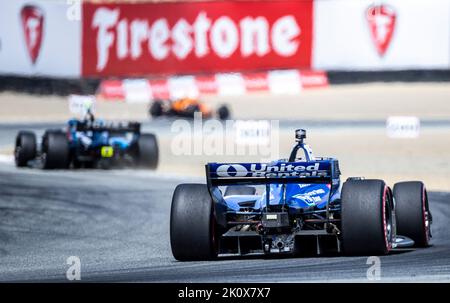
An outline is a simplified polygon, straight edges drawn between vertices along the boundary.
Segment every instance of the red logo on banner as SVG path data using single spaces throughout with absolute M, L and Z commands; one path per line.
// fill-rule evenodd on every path
M 30 58 L 33 64 L 35 63 L 40 51 L 43 33 L 44 14 L 41 9 L 35 6 L 28 5 L 23 7 L 21 13 L 21 17 L 24 34 L 25 41 Z
M 391 41 L 395 26 L 396 16 L 394 9 L 388 6 L 384 5 L 377 5 L 370 7 L 367 11 L 367 19 L 373 40 L 379 55 L 382 56 L 384 55 Z
M 83 2 L 83 55 L 82 72 L 84 76 L 132 76 L 152 74 L 178 74 L 288 68 L 310 68 L 311 62 L 312 28 L 312 0 L 297 1 L 285 0 L 258 2 L 251 1 L 235 2 L 227 1 L 205 2 L 143 3 L 96 4 L 91 2 Z

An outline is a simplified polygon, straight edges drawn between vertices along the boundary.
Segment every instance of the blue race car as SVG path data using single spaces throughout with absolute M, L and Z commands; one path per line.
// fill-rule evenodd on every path
M 41 144 L 37 143 L 36 135 L 29 131 L 20 131 L 16 137 L 15 148 L 15 162 L 17 167 L 34 166 L 40 166 L 45 169 L 84 168 L 107 168 L 121 166 L 132 166 L 153 169 L 157 167 L 159 154 L 157 141 L 154 134 L 142 134 L 140 123 L 134 122 L 112 125 L 95 119 L 89 111 L 87 118 L 80 120 L 73 119 L 68 121 L 66 130 L 47 130 L 43 135 Z
M 394 248 L 414 246 L 426 247 L 430 244 L 432 216 L 428 206 L 427 192 L 423 183 L 417 181 L 396 183 L 392 190 L 383 180 L 365 179 L 360 177 L 350 178 L 341 186 L 338 159 L 314 156 L 309 146 L 304 143 L 306 131 L 296 130 L 296 143 L 288 159 L 275 161 L 271 163 L 207 163 L 206 168 L 206 184 L 179 184 L 172 197 L 170 232 L 172 253 L 177 260 L 208 260 L 224 254 L 237 254 L 242 255 L 251 253 L 309 255 L 341 253 L 347 255 L 380 255 L 389 253 Z M 303 153 L 303 157 L 298 157 L 298 152 Z

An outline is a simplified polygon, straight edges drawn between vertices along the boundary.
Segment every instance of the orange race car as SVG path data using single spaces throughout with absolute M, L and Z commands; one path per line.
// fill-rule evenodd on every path
M 194 118 L 194 114 L 198 112 L 202 113 L 202 118 L 213 118 L 214 116 L 221 120 L 227 120 L 230 116 L 230 111 L 226 105 L 221 105 L 214 113 L 210 106 L 196 99 L 186 98 L 182 98 L 175 100 L 154 100 L 150 105 L 149 113 L 153 117 L 167 116 L 171 116 L 189 118 Z

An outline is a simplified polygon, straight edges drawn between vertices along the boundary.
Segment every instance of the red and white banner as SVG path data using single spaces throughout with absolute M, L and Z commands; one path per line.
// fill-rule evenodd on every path
M 83 3 L 82 76 L 124 76 L 158 74 L 182 74 L 208 72 L 220 72 L 290 68 L 303 68 L 308 70 L 311 66 L 313 2 L 309 0 L 258 1 L 177 2 L 173 3 L 147 3 L 103 4 Z
M 105 80 L 100 85 L 97 97 L 101 100 L 112 101 L 141 102 L 148 102 L 153 99 L 175 99 L 185 97 L 197 98 L 206 95 L 235 96 L 239 96 L 251 93 L 268 93 L 278 95 L 287 94 L 291 95 L 300 93 L 304 89 L 328 87 L 328 79 L 325 72 L 316 71 L 314 72 L 310 71 L 306 72 L 297 70 L 281 70 L 255 73 L 243 73 L 217 74 L 206 76 L 185 76 L 161 78 L 147 80 L 147 79 Z

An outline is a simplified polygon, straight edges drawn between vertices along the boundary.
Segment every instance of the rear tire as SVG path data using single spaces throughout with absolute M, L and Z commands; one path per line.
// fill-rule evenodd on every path
M 418 181 L 412 181 L 406 182 L 395 183 L 393 191 L 395 200 L 397 231 L 399 235 L 405 236 L 410 238 L 415 241 L 415 246 L 420 247 L 425 247 L 429 246 L 430 238 L 431 237 L 430 230 L 431 213 L 429 213 L 427 192 L 423 183 Z
M 392 205 L 392 200 L 390 190 L 382 180 L 352 180 L 344 183 L 341 196 L 341 225 L 342 247 L 344 254 L 349 255 L 383 255 L 388 253 L 391 248 L 394 235 L 394 230 Z
M 46 131 L 43 137 L 42 147 L 43 157 L 43 169 L 63 169 L 68 167 L 69 161 L 69 147 L 68 140 L 66 136 L 63 132 L 55 131 Z
M 225 192 L 224 196 L 239 195 L 255 195 L 256 191 L 256 188 L 248 186 L 228 186 L 225 191 Z
M 170 223 L 170 237 L 172 253 L 175 259 L 182 261 L 209 260 L 217 257 L 218 250 L 216 228 L 213 203 L 211 196 L 206 185 L 202 184 L 181 184 L 176 187 L 173 196 L 172 201 Z
M 23 167 L 27 166 L 28 162 L 36 157 L 36 137 L 34 133 L 27 131 L 20 131 L 16 138 L 14 154 L 15 156 L 15 162 L 17 167 Z
M 158 143 L 155 134 L 141 134 L 139 137 L 137 146 L 138 148 L 138 164 L 143 167 L 151 169 L 156 169 L 157 165 L 158 165 L 159 153 Z

